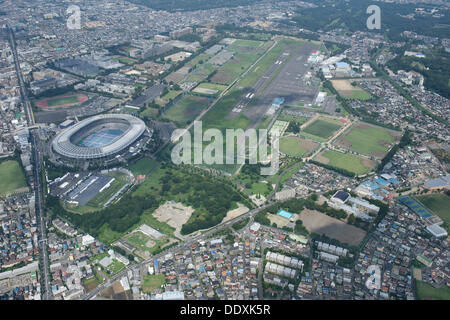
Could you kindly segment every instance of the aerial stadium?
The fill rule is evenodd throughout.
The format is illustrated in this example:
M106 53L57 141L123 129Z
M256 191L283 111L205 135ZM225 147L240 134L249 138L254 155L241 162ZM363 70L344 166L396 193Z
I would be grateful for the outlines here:
M143 121L130 115L122 114L105 114L91 117L83 120L70 127L63 130L55 137L52 143L52 150L64 160L85 160L107 160L122 155L133 153L141 146L146 144L140 142L145 135L148 138L151 134Z

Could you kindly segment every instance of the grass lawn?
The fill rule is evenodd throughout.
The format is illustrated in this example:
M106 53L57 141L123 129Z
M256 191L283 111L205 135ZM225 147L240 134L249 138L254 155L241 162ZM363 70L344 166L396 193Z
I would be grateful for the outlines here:
M76 96L70 96L66 97L62 97L58 98L58 97L46 100L49 107L72 103L78 103L78 97Z
M170 240L166 237L164 237L158 240L152 238L139 231L137 231L125 237L127 238L125 239L130 242L132 244L138 249L142 251L147 251L151 253L154 253L155 251L160 249L160 247L167 243ZM147 246L147 242L148 242L151 241L153 245Z
M145 157L128 166L128 169L136 176L141 175L145 175L158 165L158 164L159 163L152 159Z
M280 114L280 116L276 119L282 121L294 122L298 124L298 125L302 125L302 124L307 122L310 118L298 116L289 115L285 114Z
M267 71L276 61L282 52L284 47L282 43L279 43L271 50L255 65L251 71L247 73L245 77L239 82L239 86L250 87L254 85L258 79L262 77Z
M450 300L450 288L444 285L444 287L437 289L430 285L424 282L420 281L416 281L416 288L417 296L419 300Z
M27 187L27 182L26 184L25 176L18 162L14 160L8 160L0 163L0 196L6 195L13 192L18 189Z
M178 96L182 93L182 90L170 90L168 93L161 97L162 100L166 100L167 101L172 100Z
M183 97L172 106L165 112L164 117L174 122L178 127L183 127L189 123L205 108L211 103L211 99L204 97L194 96L190 96L188 95Z
M228 87L226 86L221 84L211 83L204 82L197 86L193 91L199 94L202 94L210 96L217 96ZM199 92L195 91L197 89L207 89L214 90L217 92L213 93Z
M344 140L351 143L351 149L357 152L362 154L369 155L374 152L379 152L383 153L388 150L389 146L380 144L379 142L383 142L386 144L394 142L395 138L389 134L387 130L383 128L379 128L370 126L372 127L366 128L352 128L350 132L345 136Z
M242 90L234 90L224 95L220 100L203 118L203 129L212 128L218 128L219 130L230 129L246 129L250 123L250 120L241 114L235 119L231 119L227 118L227 117L231 111L236 105L240 98L242 94Z
M165 284L165 277L162 273L157 275L148 275L144 277L144 282L142 286L142 291L146 293L150 293L156 289L160 288L161 286Z
M125 266L124 264L116 259L113 259L112 263L108 266L108 270L109 270L113 273L111 274L116 274L122 270Z
M300 157L307 153L308 151L306 148L302 147L302 139L292 136L288 136L281 139L280 138L280 143L279 147L281 152L287 155L291 156Z
M340 168L356 174L364 174L370 171L371 168L367 167L362 163L362 159L354 155L348 154L343 153L330 150L328 150L320 154L323 157L329 159L328 165L338 168Z
M319 118L307 126L303 131L309 134L310 134L326 139L330 137L335 131L342 127L342 123L328 119L323 118Z
M354 90L351 95L352 96L346 97L344 97L350 99L363 100L363 101L371 99L372 97L370 94L365 91L361 89L357 90Z
M250 191L253 194L260 194L265 196L269 195L272 190L272 188L269 184L261 182L256 183L252 184Z
M450 224L450 197L444 194L436 193L438 194L434 194L419 196L417 198L420 202L446 222Z

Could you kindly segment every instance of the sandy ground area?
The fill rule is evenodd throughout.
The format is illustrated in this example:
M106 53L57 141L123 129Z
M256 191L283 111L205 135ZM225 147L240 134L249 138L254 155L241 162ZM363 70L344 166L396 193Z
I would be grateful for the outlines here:
M300 214L300 218L308 231L312 233L320 234L320 235L324 234L328 237L335 239L339 241L356 247L362 241L366 234L367 233L363 230L326 215L320 212L313 210L304 209Z
M238 208L228 211L225 217L222 222L225 222L233 219L239 216L248 212L249 210L250 209L246 207L239 203L238 204Z
M177 230L173 233L180 238L185 238L179 233L183 224L187 222L192 214L195 210L191 207L187 207L180 203L176 203L172 201L168 201L162 205L154 211L153 215L158 221L165 222Z

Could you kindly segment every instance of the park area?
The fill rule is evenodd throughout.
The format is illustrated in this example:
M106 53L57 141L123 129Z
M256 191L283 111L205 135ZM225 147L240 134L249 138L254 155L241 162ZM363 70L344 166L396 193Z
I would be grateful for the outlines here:
M343 153L332 150L325 150L318 155L313 159L321 163L338 169L342 169L350 173L355 173L353 174L360 175L365 174L371 171L375 167L376 163L372 160L365 158L360 157L356 155L348 154Z
M332 85L336 89L340 96L347 99L365 100L369 100L373 97L368 93L362 89L356 86L352 85L352 83L348 80L331 80Z
M450 198L447 194L436 193L435 194L431 194L419 196L417 198L425 207L429 209L447 223L450 223Z
M400 131L396 131L362 122L358 122L338 138L335 143L336 145L356 152L361 154L378 158L383 158L390 148L393 145L400 140L402 134Z
M12 160L8 160L0 163L0 196L5 196L18 191L22 190L27 191L28 189L24 174L20 165L17 161Z
M304 227L311 233L314 233L332 238L352 246L358 246L367 233L363 230L332 217L330 217L318 211L314 210L304 209L300 214L299 218L302 222Z
M316 142L294 136L285 136L280 139L279 150L285 155L297 157L301 157L315 149L319 145Z
M302 132L318 137L325 140L332 136L334 132L335 132L343 126L343 122L336 119L321 117L309 124L304 128Z
M197 115L210 104L212 100L210 98L195 96L186 95L180 99L172 106L168 107L164 114L164 118L172 121L179 127L184 127L193 120L194 120Z
M83 94L73 94L71 95L67 95L59 96L44 98L40 100L38 100L35 104L38 108L45 109L53 109L67 107L80 104L88 100L87 96Z

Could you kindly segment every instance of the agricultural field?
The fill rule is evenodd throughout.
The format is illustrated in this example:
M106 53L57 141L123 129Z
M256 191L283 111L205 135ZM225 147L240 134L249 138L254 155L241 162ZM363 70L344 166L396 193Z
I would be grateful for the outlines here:
M289 156L300 157L310 152L315 149L319 145L315 142L310 140L303 139L295 136L285 136L280 139L279 150L283 153Z
M450 197L445 194L436 193L436 194L423 195L417 197L418 200L435 214L447 223L450 223Z
M7 160L0 163L0 196L4 196L23 188L27 188L27 183L25 179L25 176L20 165L17 161L13 160Z
M374 168L376 163L374 161L354 155L350 154L346 154L339 152L331 150L325 150L315 157L314 160L315 160L326 165L345 170L354 174L359 175L365 174L369 172Z
M183 127L189 123L205 108L210 104L212 100L208 98L204 97L186 95L180 99L164 113L164 118L172 121L179 127Z
M335 141L335 145L349 149L358 153L379 158L382 158L388 151L393 144L400 140L402 133L377 126L361 122L355 124Z
M416 288L417 296L419 300L450 300L450 288L444 285L443 287L438 289L425 282L416 280L415 285L416 283Z
M368 100L372 98L372 96L368 93L362 89L358 87L351 84L350 80L331 80L331 82L333 86L342 97L348 99L364 100Z
M335 132L343 126L343 123L338 120L331 119L329 118L321 117L308 125L304 128L302 132L325 139L330 138L333 134Z

